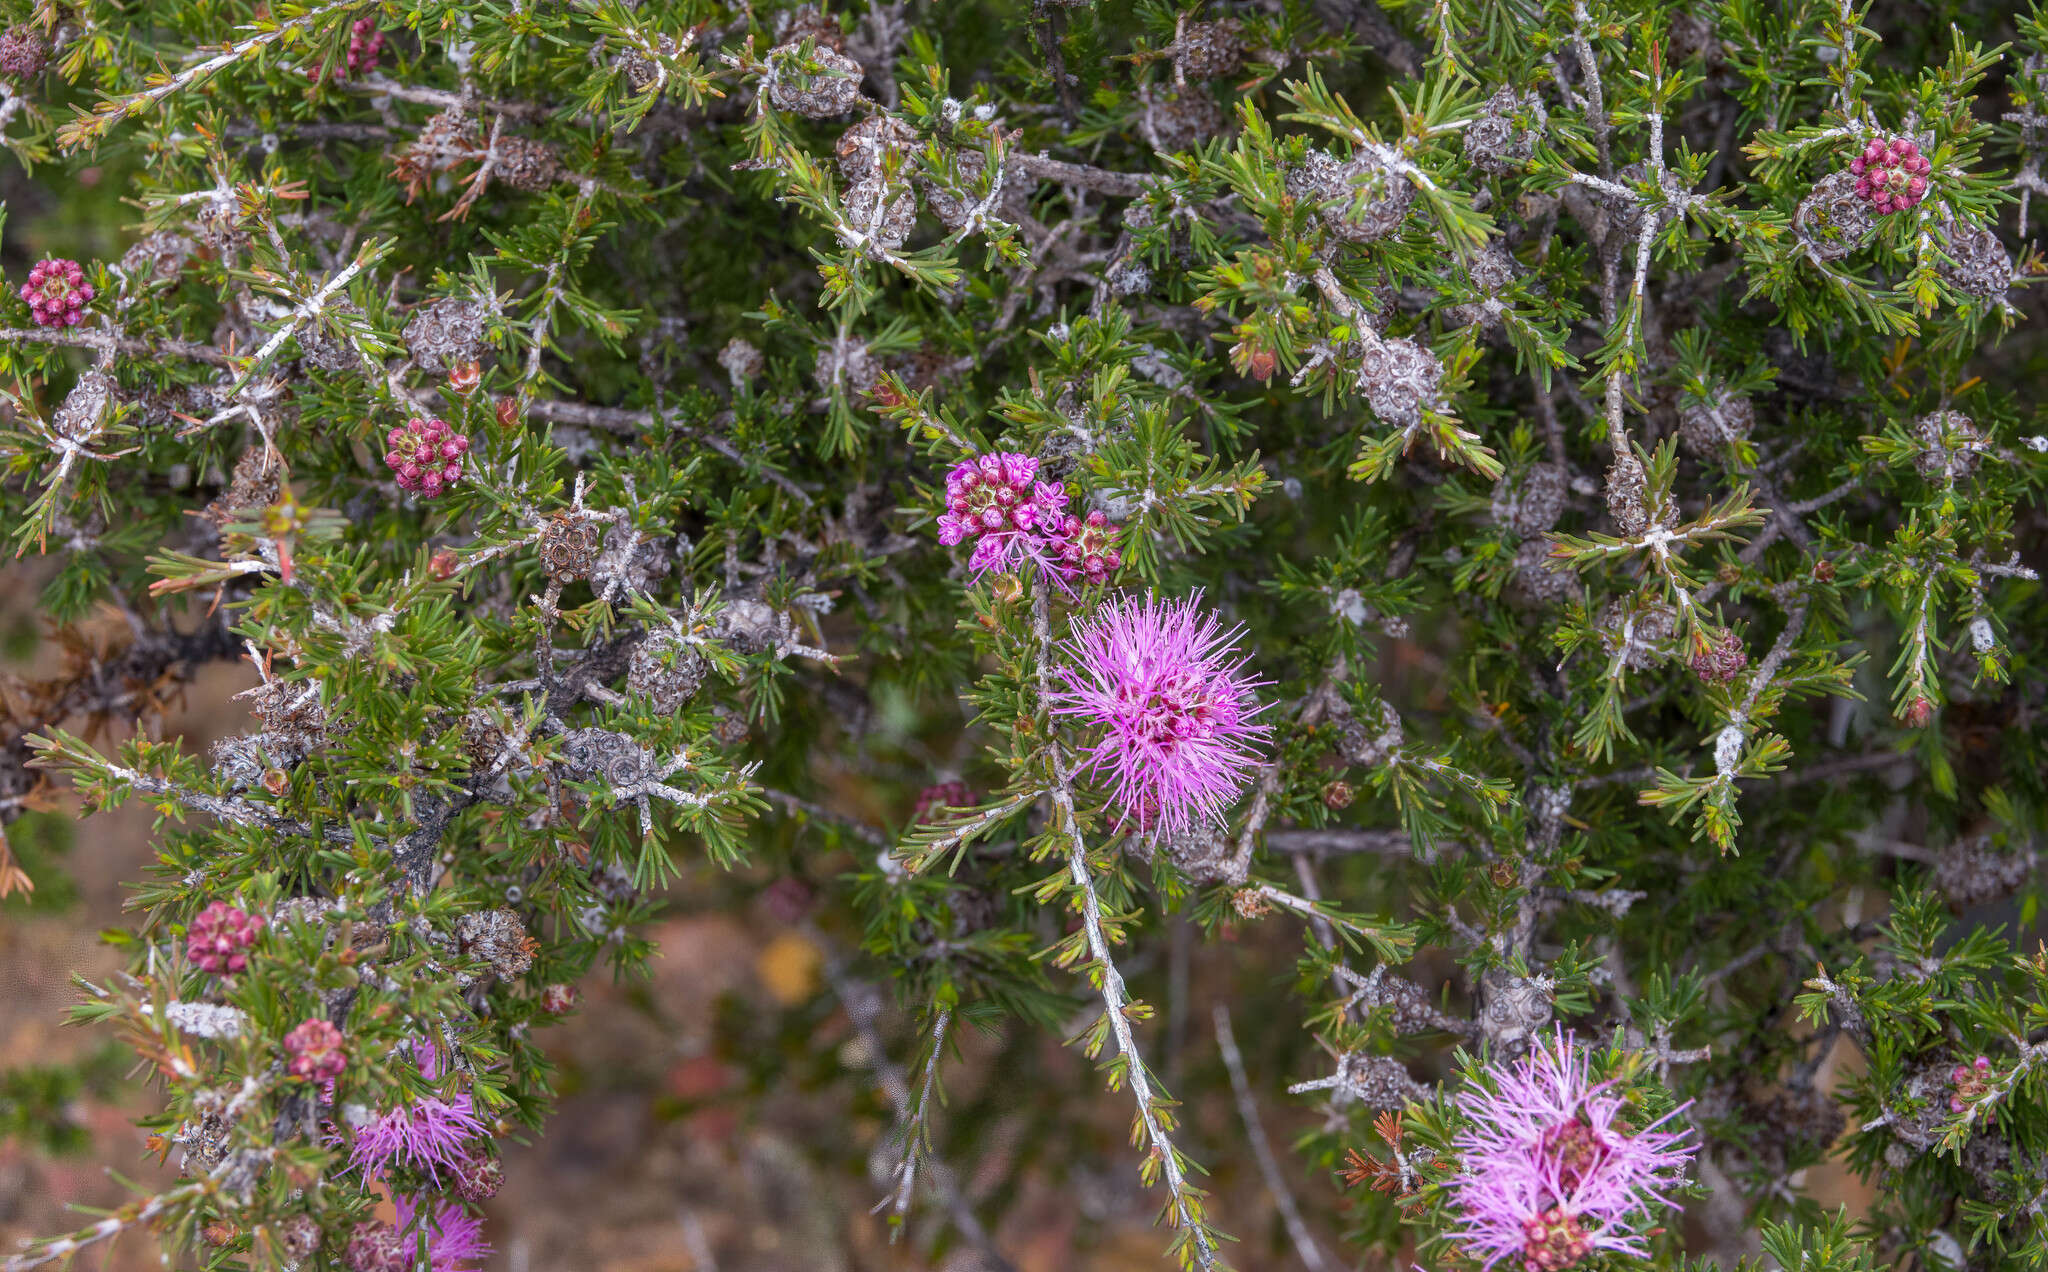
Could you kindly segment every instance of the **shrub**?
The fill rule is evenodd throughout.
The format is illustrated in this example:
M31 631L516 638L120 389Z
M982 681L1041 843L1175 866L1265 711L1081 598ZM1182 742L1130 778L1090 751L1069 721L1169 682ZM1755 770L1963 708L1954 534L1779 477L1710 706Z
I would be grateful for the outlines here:
M1200 1186L1204 1164L1251 1155L1309 1267L1365 1253L1546 1271L1756 1249L1786 1267L2038 1266L2048 1157L2048 966L1998 929L2034 921L2043 796L2042 404L2029 400L2048 25L2039 12L1803 1L1781 6L1513 0L1320 4L636 4L0 2L0 136L37 184L5 228L37 246L0 295L6 507L18 551L52 560L41 609L63 631L112 606L129 634L9 693L4 817L69 788L88 810L140 799L164 814L122 977L90 987L77 1019L118 1029L163 1090L150 1125L186 1180L5 1263L34 1268L137 1227L208 1267L473 1267L501 1137L545 1126L552 1094L536 1030L574 1010L583 976L643 969L645 924L683 869L715 906L762 891L849 975L887 982L910 1022L900 1083L884 1206L899 1225L932 1195L966 1239L999 1255L931 1147L963 1022L1028 1041L1088 1011L1074 1043L1134 1114L1132 1151L1181 1267L1278 1266ZM255 729L196 756L157 736L168 692L227 659L252 664ZM1160 1003L1214 1005L1223 1058L1167 1090ZM1832 1153L1877 1191L1860 1223L1822 1212L1801 1172ZM1324 1119L1275 1161L1254 1115L1285 1088ZM1200 1153L1181 1106L1244 1108L1235 1145ZM1257 955L1188 961L1176 924ZM1031 1106L1058 1143L1079 1103L1048 1097ZM118 745L66 731L78 717L136 726ZM396 1226L371 1214L379 1184L402 1201ZM0 855L0 896L35 882Z

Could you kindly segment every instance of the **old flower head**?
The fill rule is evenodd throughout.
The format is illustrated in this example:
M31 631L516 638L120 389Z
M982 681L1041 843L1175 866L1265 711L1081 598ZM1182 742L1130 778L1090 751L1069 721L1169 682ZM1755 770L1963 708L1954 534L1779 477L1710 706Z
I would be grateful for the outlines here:
M1561 1030L1522 1059L1495 1072L1493 1089L1470 1086L1458 1100L1467 1124L1454 1140L1463 1168L1447 1184L1461 1219L1451 1235L1490 1268L1508 1259L1519 1260L1525 1272L1562 1272L1598 1250L1645 1258L1644 1242L1656 1212L1672 1205L1669 1198L1697 1147L1690 1130L1662 1129L1679 1110L1637 1129L1629 1125L1630 1105L1612 1084L1592 1081L1586 1052Z
M1148 595L1115 599L1075 624L1051 704L1052 713L1099 729L1099 739L1083 751L1084 768L1109 783L1111 805L1120 824L1172 835L1218 817L1247 783L1268 730L1253 719L1261 711L1243 656L1232 648L1237 631L1224 631L1217 617L1198 608L1199 596L1164 602Z

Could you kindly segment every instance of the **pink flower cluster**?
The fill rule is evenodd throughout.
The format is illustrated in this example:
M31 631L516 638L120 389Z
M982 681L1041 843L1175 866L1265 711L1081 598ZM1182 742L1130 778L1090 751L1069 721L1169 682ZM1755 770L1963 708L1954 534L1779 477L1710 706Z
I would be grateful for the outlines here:
M1053 716L1073 718L1101 729L1100 739L1082 753L1084 769L1107 781L1118 824L1172 836L1217 819L1244 788L1261 759L1253 749L1270 731L1253 719L1263 709L1254 692L1259 684L1245 670L1246 656L1232 648L1239 631L1224 631L1215 615L1198 610L1199 594L1179 602L1127 596L1100 606L1090 617L1076 622L1049 706Z
M237 973L246 968L247 952L265 926L263 917L249 914L224 902L210 903L192 922L187 931L187 956L197 967L217 975Z
M951 780L924 787L916 798L911 819L914 826L938 820L950 809L973 807L978 801L972 789L963 781Z
M1446 1183L1461 1217L1451 1236L1490 1269L1507 1259L1519 1260L1524 1272L1563 1272L1600 1250L1644 1259L1646 1228L1655 1211L1673 1205L1668 1192L1679 1183L1698 1145L1691 1130L1661 1130L1681 1109L1636 1130L1628 1124L1629 1103L1608 1084L1592 1082L1586 1054L1561 1030L1518 1062L1497 1072L1494 1091L1472 1085L1458 1099L1466 1124L1453 1141L1462 1158L1462 1169Z
M326 1082L338 1077L346 1065L342 1036L339 1030L327 1020L314 1017L307 1019L287 1033L283 1041L285 1049L291 1058L286 1067L293 1077L312 1081Z
M65 327L80 325L83 306L94 298L95 288L84 281L82 267L74 260L50 257L32 267L26 283L19 289L18 296L30 305L34 322L44 327Z
M1889 141L1871 140L1861 154L1851 161L1850 170L1858 179L1855 186L1856 194L1870 203L1875 211L1882 214L1906 210L1919 204L1924 196L1932 163L1919 152L1915 142L1905 138L1894 138Z
M1067 513L1068 494L1061 484L1038 480L1038 460L1016 452L991 452L962 463L947 475L945 512L940 515L938 540L947 547L971 540L975 543L969 566L977 574L1014 568L1033 560L1061 585L1075 576L1099 583L1122 564L1120 554L1112 545L1118 528L1098 511L1081 518Z
M415 1232L414 1224L423 1225L428 1235L428 1253L432 1272L470 1272L492 1254L494 1246L483 1236L481 1219L459 1205L447 1202L427 1202L401 1195L395 1198L398 1230L402 1233Z
M1980 1055L1969 1065L1956 1065L1951 1073L1952 1092L1949 1102L1952 1113L1961 1114L1973 1103L1984 1095L1988 1088L1988 1075L1992 1067L1989 1057Z
M342 1253L342 1263L352 1272L415 1272L417 1233L426 1233L429 1272L473 1272L494 1250L482 1234L481 1220L456 1204L398 1195L394 1199L398 1219L395 1225L373 1220L356 1225Z
M352 25L344 62L338 65L324 61L309 72L314 81L338 82L352 78L366 70L374 70L380 59L384 38L374 15L357 19Z
M352 27L347 57L347 73L352 76L375 67L380 57L384 39L374 17L364 17L355 21Z
M454 432L444 420L436 417L427 419L412 418L404 426L391 429L387 435L386 465L394 472L399 487L432 499L461 478L463 466L462 458L470 447L470 438Z
M971 540L975 543L969 566L977 572L1009 568L1035 555L1036 542L1046 529L1063 521L1067 494L1059 484L1037 481L1038 461L1017 452L987 453L956 466L948 475L946 486L947 509L939 518L939 541L947 547Z

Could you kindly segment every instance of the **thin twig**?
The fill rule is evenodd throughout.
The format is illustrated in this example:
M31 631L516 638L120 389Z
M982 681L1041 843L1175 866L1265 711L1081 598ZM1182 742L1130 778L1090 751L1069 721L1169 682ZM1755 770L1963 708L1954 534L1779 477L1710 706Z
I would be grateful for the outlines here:
M1055 829L1066 839L1069 876L1080 898L1085 939L1094 964L1096 987L1136 1104L1138 1123L1151 1150L1148 1164L1156 1163L1167 1188L1175 1224L1192 1243L1197 1265L1206 1271L1219 1267L1218 1256L1201 1203L1183 1174L1181 1154L1170 1138L1163 1100L1154 1090L1151 1075L1137 1047L1130 1023L1131 1000L1123 978L1111 956L1103 924L1102 905L1088 862L1074 803L1070 762L1056 739L1048 746L1054 779L1049 791ZM1041 580L1035 589L1033 616L1039 656L1038 675L1042 699L1048 697L1053 648L1047 588Z
M1233 1033L1228 1007L1219 1003L1214 1006L1213 1014L1218 1043L1227 1068L1238 1108L1260 1172L1280 1212L1285 1226L1303 1264L1313 1272L1322 1272L1328 1266L1307 1227L1265 1135L1258 1110Z
M807 936L826 954L823 972L872 1058L872 1069L900 1118L908 1120L911 1114L911 1093L905 1073L891 1061L874 1019L879 993L846 973L845 962L828 936L814 925L806 925ZM952 1171L941 1159L927 1153L926 1173L958 1232L1001 1272L1017 1272L1014 1266L1001 1254L985 1227L978 1220L960 1192Z

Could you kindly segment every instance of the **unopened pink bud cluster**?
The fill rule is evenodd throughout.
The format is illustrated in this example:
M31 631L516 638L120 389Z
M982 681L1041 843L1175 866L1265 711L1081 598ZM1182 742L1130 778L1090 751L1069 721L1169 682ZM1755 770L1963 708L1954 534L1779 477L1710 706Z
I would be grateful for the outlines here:
M1101 511L1090 511L1084 519L1070 515L1064 518L1059 528L1057 547L1056 568L1085 577L1089 583L1102 584L1121 563L1121 555L1112 543L1118 529Z
M412 418L404 426L391 429L387 435L387 452L383 459L393 472L400 487L432 499L461 478L463 466L462 458L470 447L470 438L454 432L444 420L437 417L428 419Z
M265 926L262 916L249 914L224 902L215 902L208 905L192 922L187 931L187 954L192 963L204 970L219 975L238 973L247 966L249 949Z
M1121 554L1111 545L1118 528L1098 511L1081 518L1067 513L1068 494L1060 484L1038 480L1038 460L1016 452L991 452L962 463L949 472L946 485L946 511L940 515L938 540L947 547L971 540L975 543L969 566L976 573L1012 569L1028 560L1037 561L1057 580L1080 576L1099 584L1121 565Z
M286 1068L293 1077L316 1082L326 1082L338 1077L346 1065L342 1034L328 1020L312 1017L293 1028L284 1038L284 1047L290 1058Z
M374 17L365 17L357 20L352 27L347 59L348 74L352 76L374 67L378 61L384 41L382 33L378 28Z
M1872 140L1850 164L1850 171L1857 176L1856 193L1881 214L1906 210L1919 204L1924 199L1931 162L1919 152L1916 142L1905 138L1894 138L1888 141Z
M96 290L84 280L82 268L76 261L54 257L45 259L32 267L26 284L19 289L19 297L30 305L35 323L47 327L77 326L82 321L84 305L93 299Z
M946 810L970 808L977 803L976 795L964 781L950 780L924 787L917 796L911 819L913 824L920 825L940 818Z
M1974 1102L1983 1096L1988 1088L1988 1075L1993 1067L1988 1057L1980 1055L1969 1065L1956 1065L1950 1075L1953 1090L1949 1102L1952 1113L1962 1114Z

